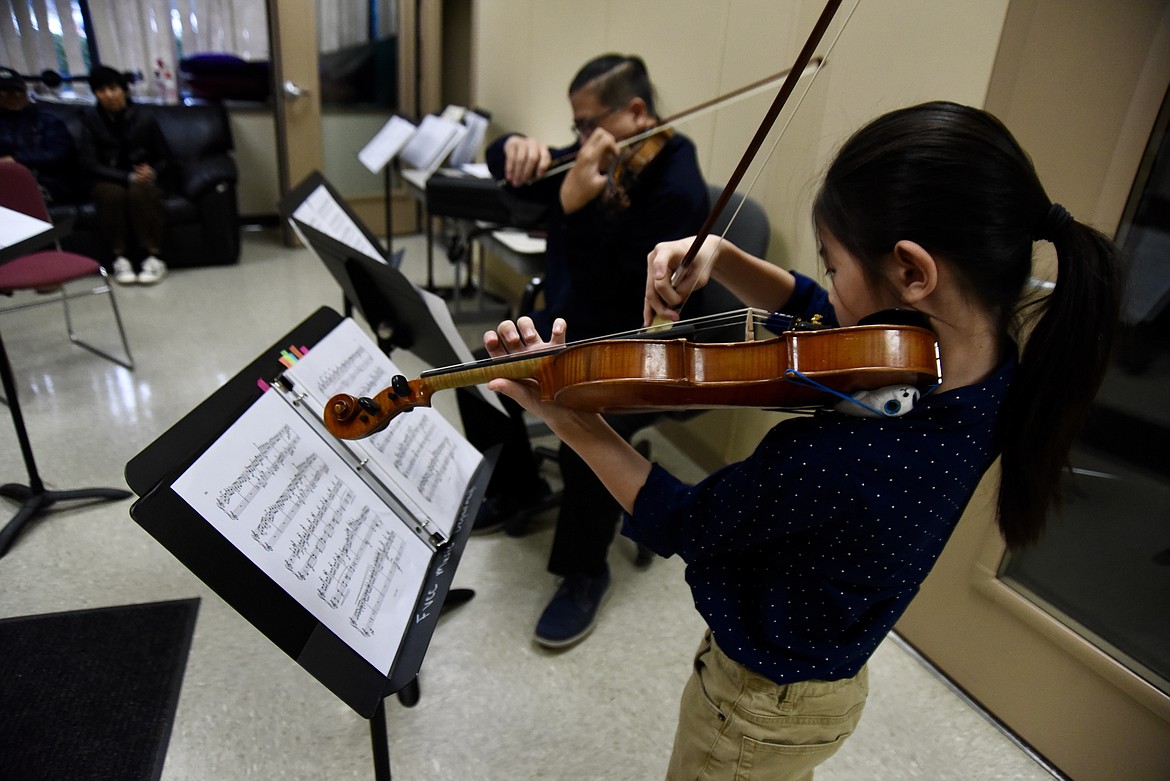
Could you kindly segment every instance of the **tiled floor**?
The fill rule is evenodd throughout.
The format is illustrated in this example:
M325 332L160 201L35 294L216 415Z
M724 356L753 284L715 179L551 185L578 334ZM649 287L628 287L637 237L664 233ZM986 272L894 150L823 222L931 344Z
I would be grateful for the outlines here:
M422 702L410 710L388 700L390 751L395 777L406 779L656 779L664 774L679 697L701 629L677 560L657 560L645 571L633 567L633 544L620 538L610 555L615 585L596 632L577 648L554 654L541 649L530 640L536 617L556 585L544 567L552 532L548 519L527 537L475 537L470 542L454 584L476 590L475 600L444 617L432 641L421 677ZM62 504L32 523L0 564L0 617L199 596L202 602L163 780L372 778L369 726L217 597L129 518L130 500L82 507ZM240 266L176 271L158 287L117 289L138 368L126 371L74 347L65 339L59 309L47 306L0 319L40 473L50 489L122 485L124 464L267 346L322 304L340 308L340 291L308 251L282 249L270 233L247 234ZM822 781L929 779L933 781L1038 780L1052 777L890 639L880 647L871 664L872 695L858 733L816 775ZM0 481L27 482L13 430L6 417L0 421ZM687 478L699 477L697 467L651 431L655 458ZM112 334L103 300L79 303L81 325L97 337ZM418 239L407 239L407 272L421 282L424 255ZM418 368L409 355L394 356L405 369ZM5 500L0 505L3 522L16 506ZM435 405L452 416L450 400L438 398Z

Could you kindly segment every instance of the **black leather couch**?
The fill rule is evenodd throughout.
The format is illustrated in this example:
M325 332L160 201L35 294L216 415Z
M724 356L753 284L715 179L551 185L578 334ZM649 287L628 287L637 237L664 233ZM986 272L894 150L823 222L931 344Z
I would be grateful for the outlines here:
M232 154L233 144L226 110L219 104L180 105L137 104L139 109L155 117L175 159L177 171L169 184L165 201L169 219L161 257L172 268L232 264L238 262L240 245L237 193L237 167ZM76 203L53 203L49 208L55 224L73 219L72 233L61 241L65 249L87 255L109 265L113 259L101 243L93 205L86 198ZM81 113L91 108L83 104L40 102L39 107L62 118L77 141L82 136ZM141 249L128 251L133 256L142 254ZM83 184L78 191L88 191L88 184Z

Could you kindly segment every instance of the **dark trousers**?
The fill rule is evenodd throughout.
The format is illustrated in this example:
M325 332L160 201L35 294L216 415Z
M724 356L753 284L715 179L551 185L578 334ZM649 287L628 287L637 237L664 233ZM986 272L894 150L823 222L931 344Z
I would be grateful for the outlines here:
M588 466L572 449L562 443L559 452L559 462L563 483L563 491L548 568L554 574L561 576L581 575L596 576L604 572L609 547L616 534L621 507ZM483 451L498 444L503 448L487 490L488 497L510 497L522 504L537 497L540 489L538 466L522 415L523 409L509 398L500 397L510 414L502 415L474 390L458 389L457 397L466 437L478 449ZM659 413L638 413L606 416L606 420L627 441L639 430L649 425L659 417Z
M94 186L92 195L102 237L106 245L115 256L124 255L129 248L128 239L131 229L138 245L147 252L157 254L161 249L166 222L166 214L163 202L163 192L155 183L132 183L98 182Z

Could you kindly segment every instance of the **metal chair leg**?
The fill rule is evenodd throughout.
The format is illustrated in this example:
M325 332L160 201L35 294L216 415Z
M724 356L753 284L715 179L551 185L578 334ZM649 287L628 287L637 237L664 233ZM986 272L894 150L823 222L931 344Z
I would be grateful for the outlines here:
M93 288L87 293L70 294L66 293L63 285L61 291L68 336L71 342L95 354L132 371L134 367L134 363L112 286L107 273L103 267L100 271L103 282L101 288ZM73 327L68 299L84 295L108 295L116 324L127 359L123 360L81 339L76 333Z

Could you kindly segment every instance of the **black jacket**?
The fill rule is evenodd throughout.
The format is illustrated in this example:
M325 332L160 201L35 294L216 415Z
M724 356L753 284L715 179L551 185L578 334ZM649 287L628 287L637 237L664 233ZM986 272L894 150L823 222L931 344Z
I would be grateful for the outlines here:
M171 161L171 154L157 121L130 102L120 114L111 114L97 105L82 115L83 132L80 148L81 169L94 181L109 181L125 183L134 165L146 162L154 168L160 186L166 187Z

